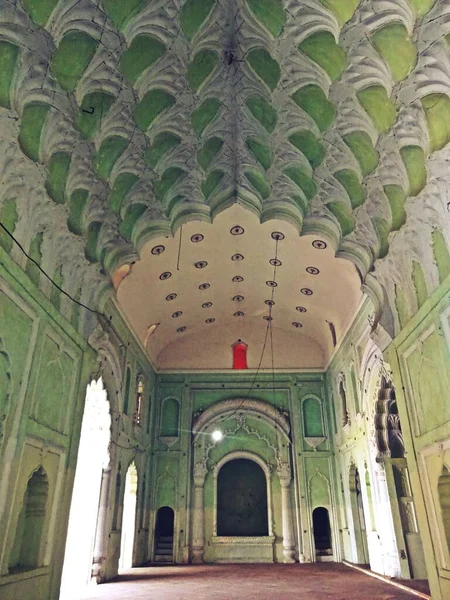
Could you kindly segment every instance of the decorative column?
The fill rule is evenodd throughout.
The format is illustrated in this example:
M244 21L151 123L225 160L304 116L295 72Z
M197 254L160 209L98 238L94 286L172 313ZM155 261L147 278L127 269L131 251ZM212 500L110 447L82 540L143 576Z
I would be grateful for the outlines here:
M102 474L102 478L100 490L100 497L97 521L97 527L95 535L95 540L92 571L91 576L96 579L97 584L104 582L104 572L103 565L106 559L106 549L105 545L106 541L105 537L106 527L107 513L109 501L110 489L110 479L111 469L109 466L103 469Z
M204 483L207 472L207 468L205 462L199 462L194 467L194 495L193 518L193 535L192 558L192 563L203 563L204 541Z
M283 547L284 563L295 563L295 546L293 530L290 493L291 470L289 463L281 461L278 462L277 473L281 485L282 503L282 521Z

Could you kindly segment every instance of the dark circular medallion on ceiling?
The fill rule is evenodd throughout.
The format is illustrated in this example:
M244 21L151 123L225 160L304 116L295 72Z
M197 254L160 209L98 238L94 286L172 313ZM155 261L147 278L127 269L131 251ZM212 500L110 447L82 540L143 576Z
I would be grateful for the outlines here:
M242 302L244 299L245 298L241 295L237 295L233 297L233 301L240 302Z
M177 311L172 314L172 318L177 318L181 316L183 314L182 311Z
M327 244L325 241L321 240L315 240L312 242L312 246L317 249L325 249L327 248Z
M172 273L170 272L164 272L159 276L160 280L165 280L169 279L172 275Z
M201 234L195 234L190 237L191 241L195 243L201 242L204 238L205 237Z
M266 281L266 285L267 285L272 288L277 287L278 284L274 281Z
M272 232L271 237L275 240L280 241L285 239L285 235L283 233L279 232Z
M206 302L202 304L202 308L210 308L212 306L212 302Z
M201 290L205 290L209 288L210 288L210 284L208 283L203 283L199 285L199 289Z
M241 276L234 276L232 279L233 282L243 282L244 280L245 279Z
M205 323L210 324L214 322L215 322L215 318L209 318L205 320Z
M302 288L301 291L301 293L307 296L311 296L313 293L313 291L311 289L307 288Z
M268 299L269 300L265 300L265 304L270 305L268 306L273 306L275 305L275 301Z
M240 311L238 311L234 313L234 316L237 317L242 317L244 316L244 312Z
M271 321L274 319L270 316L265 315L264 314L263 319L267 321Z
M177 328L177 330L176 331L180 333L184 332L185 330L186 332L186 326L184 326Z
M198 269L202 269L206 267L208 264L208 262L206 261L197 261L194 266Z
M175 299L177 296L177 294L176 293L172 293L168 295L167 294L166 299L167 301L171 301Z
M302 324L298 322L292 322L292 325L297 328L301 328L302 326Z
M242 235L244 232L244 228L238 225L237 225L233 227L232 227L230 231L231 234L234 235Z
M270 259L269 262L272 266L276 266L277 267L282 265L282 263L279 259L273 258L274 259Z
M320 271L319 270L318 268L311 266L310 266L306 268L306 271L310 274L314 275L318 275Z
M165 250L165 246L163 245L156 245L151 249L151 253L154 255L158 255L162 254Z
M298 306L297 305L296 310L301 313L306 313L307 311L308 310L304 307L302 306Z
M231 258L231 260L237 262L235 261L240 261L244 260L244 256L242 254L236 253Z

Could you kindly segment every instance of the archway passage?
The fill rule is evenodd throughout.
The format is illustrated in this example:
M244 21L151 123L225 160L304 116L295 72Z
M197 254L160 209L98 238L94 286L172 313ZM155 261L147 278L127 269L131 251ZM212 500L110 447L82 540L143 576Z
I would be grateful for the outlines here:
M71 505L63 571L61 585L60 600L68 600L79 597L91 580L95 537L97 525L99 501L103 469L109 465L109 455L108 448L110 440L110 429L111 425L110 406L101 379L88 385L86 396L86 400L82 424L73 492Z
M235 459L226 463L219 471L217 487L217 536L268 536L268 518L267 485L265 473L259 465L252 460L244 459Z
M120 569L127 569L132 567L136 519L137 480L137 471L134 461L129 467L126 476L123 509L122 525L121 530L121 544L119 564Z
M173 509L167 506L165 506L158 509L155 528L154 561L157 562L169 563L173 562L173 548L174 526L174 513Z
M323 507L317 507L313 512L313 527L316 558L316 560L323 560L332 557L331 530L328 510Z

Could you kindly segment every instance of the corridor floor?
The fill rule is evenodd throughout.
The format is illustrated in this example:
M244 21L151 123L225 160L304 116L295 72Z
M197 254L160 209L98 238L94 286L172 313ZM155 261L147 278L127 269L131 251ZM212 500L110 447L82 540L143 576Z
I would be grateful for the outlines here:
M228 565L207 565L152 567L136 568L123 573L114 582L92 587L82 600L106 599L111 600L226 600L232 599L279 600L285 599L293 600L414 600L416 596L340 564L324 564L284 565L280 564L260 565L226 564Z

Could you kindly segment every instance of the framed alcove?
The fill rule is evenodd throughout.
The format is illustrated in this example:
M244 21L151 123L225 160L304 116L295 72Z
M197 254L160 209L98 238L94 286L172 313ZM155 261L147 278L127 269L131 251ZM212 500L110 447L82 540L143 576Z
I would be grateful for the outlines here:
M214 491L213 510L213 531L212 542L215 548L216 562L273 562L273 546L275 539L273 528L273 504L271 486L271 468L261 457L251 451L233 451L223 457L215 466L213 472L213 487ZM254 485L254 492L262 491L261 483L258 479L259 474L266 479L263 483L266 496L266 503L259 502L261 514L255 516L251 511L243 512L240 526L238 518L233 521L229 510L228 519L224 517L224 508L221 502L220 493L224 491L220 479L225 472L234 463L240 472L241 479L252 477ZM248 505L245 491L239 487L234 489L235 498L244 497L243 503ZM256 467L252 474L252 468L248 469L252 464ZM233 509L239 503L235 503Z
M327 439L327 433L323 407L323 403L320 397L312 394L309 394L301 399L301 407L303 430L304 441L312 450L317 451L318 447L322 445Z

